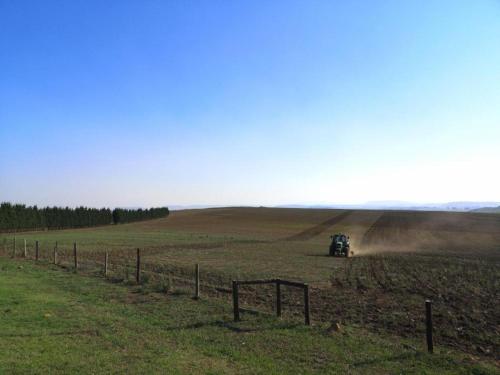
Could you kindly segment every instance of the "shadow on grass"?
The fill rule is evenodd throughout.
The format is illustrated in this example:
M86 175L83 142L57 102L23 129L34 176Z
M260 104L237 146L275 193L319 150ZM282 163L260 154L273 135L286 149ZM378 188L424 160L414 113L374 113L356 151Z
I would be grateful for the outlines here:
M413 359L417 359L421 357L421 353L415 352L409 352L396 355L389 355L381 356L371 359L363 361L354 362L352 365L356 367L370 366L387 362L395 361L400 362L398 361Z
M125 279L122 277L108 276L105 280L109 282L114 284L123 283L125 282Z
M0 334L0 337L5 338L12 337L10 338L31 337L35 337L58 336L71 336L75 335L96 336L100 335L98 330L76 330L78 331L55 332L28 333L11 334L9 333Z
M224 328L236 333L251 333L287 329L291 329L296 328L304 325L296 323L285 323L285 322L271 325L268 323L263 322L261 327L242 327L241 323L231 322L219 320L214 320L216 321L200 322L182 326L170 327L166 329L167 331L188 330L201 329L199 328L211 327ZM256 323L254 322L242 322L245 323Z

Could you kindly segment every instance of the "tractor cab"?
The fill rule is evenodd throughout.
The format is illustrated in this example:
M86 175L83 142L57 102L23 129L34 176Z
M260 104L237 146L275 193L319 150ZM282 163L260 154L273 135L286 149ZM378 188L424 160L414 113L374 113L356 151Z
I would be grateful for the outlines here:
M338 233L331 236L330 237L332 241L331 242L329 250L329 256L343 256L348 257L350 249L350 237L342 233Z

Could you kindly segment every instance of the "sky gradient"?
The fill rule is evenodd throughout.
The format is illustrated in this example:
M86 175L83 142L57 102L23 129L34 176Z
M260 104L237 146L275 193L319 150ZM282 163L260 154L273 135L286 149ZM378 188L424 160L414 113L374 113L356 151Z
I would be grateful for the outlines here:
M168 1L0 1L0 200L42 205L141 206L205 204L210 205L265 205L323 203L358 203L377 200L403 200L417 202L438 202L467 200L500 201L500 1L468 1Z

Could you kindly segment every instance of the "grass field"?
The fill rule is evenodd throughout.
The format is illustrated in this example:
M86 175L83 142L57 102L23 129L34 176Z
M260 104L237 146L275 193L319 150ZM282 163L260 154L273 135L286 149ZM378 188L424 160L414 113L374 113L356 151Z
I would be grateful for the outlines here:
M0 262L0 372L12 374L25 373L149 373L189 374L193 373L276 374L288 373L373 374L401 373L412 374L495 374L498 370L494 364L441 347L433 356L414 348L420 346L417 340L399 338L391 335L374 334L364 329L348 326L337 332L329 332L327 323L308 327L262 315L247 317L244 322L232 323L230 306L217 299L193 300L190 296L175 292L164 294L157 293L145 286L131 286L110 283L98 278L78 275L55 266L1 257Z
M315 324L338 322L377 333L422 340L424 335L423 316L424 299L433 299L437 345L466 352L479 358L500 360L500 330L500 215L475 213L282 209L256 208L222 208L173 212L168 218L138 223L87 229L23 233L17 234L17 253L22 253L23 239L27 240L29 256L33 254L34 240L39 240L42 253L50 259L55 240L58 244L61 262L69 265L72 244L75 240L82 255L101 262L105 250L110 251L110 261L132 261L133 249L141 247L144 267L174 267L188 274L198 262L202 270L202 279L228 287L233 278L278 277L307 282L312 286L311 302L312 317ZM348 233L352 240L353 258L345 259L328 257L329 234L340 231ZM273 308L273 296L270 290L249 288L243 299L245 304L269 311ZM301 312L300 299L291 291L285 291L286 318L297 322ZM11 251L13 234L4 234L6 253Z

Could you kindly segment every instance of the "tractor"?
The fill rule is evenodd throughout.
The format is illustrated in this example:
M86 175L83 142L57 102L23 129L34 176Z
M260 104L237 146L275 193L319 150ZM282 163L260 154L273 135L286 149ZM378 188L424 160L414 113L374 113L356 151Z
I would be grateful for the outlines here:
M350 241L349 237L344 234L340 233L331 236L332 241L329 248L329 256L342 256L349 257L350 249Z

